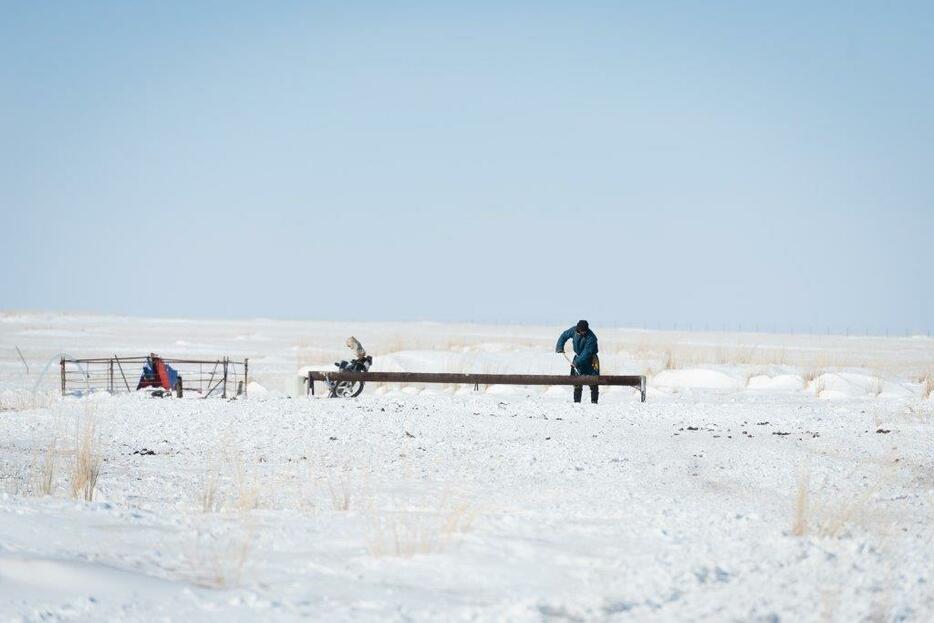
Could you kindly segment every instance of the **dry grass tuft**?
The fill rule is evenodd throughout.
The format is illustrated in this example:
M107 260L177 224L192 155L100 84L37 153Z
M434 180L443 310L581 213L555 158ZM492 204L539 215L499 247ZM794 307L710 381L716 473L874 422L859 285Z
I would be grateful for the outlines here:
M345 471L335 478L330 473L327 479L332 508L337 511L345 512L350 510L353 493L349 475Z
M928 372L921 380L921 396L923 399L927 399L931 397L932 393L934 393L934 373Z
M195 584L206 588L217 589L227 589L236 588L241 584L245 567L248 560L255 529L251 527L242 527L238 532L216 535L206 531L198 530L195 540L195 552L189 559L190 570L184 575Z
M794 500L793 513L792 534L795 536L804 536L807 532L808 528L809 506L809 472L801 472L798 477L797 490Z
M829 502L820 510L822 518L818 527L818 534L823 537L837 538L843 533L844 529L858 521L866 521L869 515L868 510L873 499L882 488L882 482L878 482L861 493L850 498L845 503L835 507L831 506Z
M47 496L51 495L54 489L54 485L56 469L58 459L57 436L53 436L49 444L41 454L38 459L38 464L34 471L33 485L32 490L35 495L43 496Z
M259 508L260 503L259 499L261 488L259 481L255 474L247 470L243 456L241 452L237 451L231 455L230 460L234 478L234 484L236 488L236 509L241 512L247 512Z
M824 374L823 370L814 368L807 370L801 375L806 389L811 389L816 397L820 397L821 393L825 390L826 383L823 376Z
M195 504L203 513L215 513L223 511L233 511L241 513L248 513L259 508L269 502L267 498L277 491L277 483L261 476L259 468L250 466L247 458L237 445L228 435L215 456L204 466L200 476L199 486L195 490Z
M476 515L468 503L461 502L446 508L422 510L386 511L379 515L371 515L370 521L369 550L372 556L379 557L386 556L408 558L421 554L428 554L443 551L456 537L469 531L472 527Z
M259 508L260 504L260 486L253 481L238 480L237 510L241 512L247 512Z
M747 348L737 347L733 352L728 353L722 350L718 352L718 363L727 364L736 364L747 365L753 362L757 350L757 346L745 347Z
M889 456L873 462L878 466L878 473L866 474L861 478L854 478L855 472L844 479L844 486L849 489L854 482L862 483L859 490L849 492L843 496L837 487L828 490L811 492L808 473L802 473L799 477L793 504L792 534L796 536L810 535L825 538L839 538L852 528L886 532L892 528L893 517L886 517L885 509L877 504L880 492L887 490L898 474L896 461ZM866 484L865 478L870 478Z
M805 370L802 374L802 378L806 387L824 372L820 369L816 368L810 368L812 369Z
M777 350L766 351L766 361L762 363L770 363L778 365L785 365L787 359L787 355L785 347L783 347Z
M223 504L223 496L219 494L219 486L220 474L218 469L212 467L205 470L202 476L199 499L201 511L205 513L219 512Z
M81 498L88 502L92 501L99 476L102 459L97 447L98 439L95 433L96 428L93 419L87 418L84 425L76 435L74 458L71 474L71 496L76 499Z

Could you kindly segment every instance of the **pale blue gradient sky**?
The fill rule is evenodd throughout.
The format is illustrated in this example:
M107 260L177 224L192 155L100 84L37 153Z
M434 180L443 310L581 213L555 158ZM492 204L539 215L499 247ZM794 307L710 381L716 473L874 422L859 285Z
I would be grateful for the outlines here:
M0 259L0 307L190 316L571 322L579 318L639 326L721 327L922 331L934 330L934 174L934 4L928 2L354 3L87 3L3 2L0 17Z

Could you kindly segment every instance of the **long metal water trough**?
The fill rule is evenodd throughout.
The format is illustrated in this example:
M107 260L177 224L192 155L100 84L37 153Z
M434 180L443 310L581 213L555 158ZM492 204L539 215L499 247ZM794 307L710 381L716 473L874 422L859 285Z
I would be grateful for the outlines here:
M571 386L582 385L628 386L640 389L642 403L646 398L646 377L641 375L610 375L588 376L551 375L493 374L423 373L401 372L333 372L311 371L308 374L308 390L314 395L314 381L328 382L353 381L396 383L421 383L481 385L541 385L545 386L564 385Z

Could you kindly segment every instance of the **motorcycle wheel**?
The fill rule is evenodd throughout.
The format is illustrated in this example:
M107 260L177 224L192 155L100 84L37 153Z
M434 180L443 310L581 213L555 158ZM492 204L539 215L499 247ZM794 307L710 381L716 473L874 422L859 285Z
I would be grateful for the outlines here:
M332 391L332 397L349 398L354 398L358 396L362 393L365 383L362 381L356 381L354 382L340 382L336 384Z

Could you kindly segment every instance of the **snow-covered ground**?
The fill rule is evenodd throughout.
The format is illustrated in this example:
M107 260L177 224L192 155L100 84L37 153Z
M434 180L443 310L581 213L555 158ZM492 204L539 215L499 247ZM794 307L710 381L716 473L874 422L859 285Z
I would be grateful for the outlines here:
M645 405L631 388L603 389L600 405L570 405L570 388L370 387L355 401L294 397L296 372L347 357L342 341L351 333L361 340L382 370L566 373L568 364L551 350L561 327L144 319L5 312L0 324L0 618L34 620L266 619L369 620L934 620L934 340L927 337L885 338L637 331L597 327L604 373L647 373L650 391ZM58 356L138 355L153 352L175 357L249 357L252 383L248 400L154 399L142 394L60 399L56 394ZM101 460L90 502L75 475L80 458ZM31 368L27 375L15 349L18 345Z

